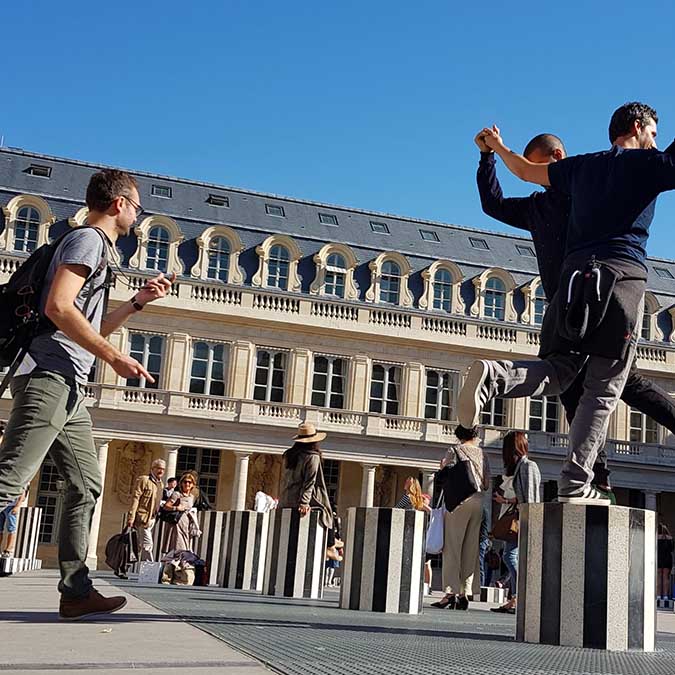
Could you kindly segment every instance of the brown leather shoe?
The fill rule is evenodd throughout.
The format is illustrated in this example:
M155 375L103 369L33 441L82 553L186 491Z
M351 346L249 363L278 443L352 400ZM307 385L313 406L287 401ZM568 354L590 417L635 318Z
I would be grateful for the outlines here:
M74 621L112 613L121 609L127 604L127 599L122 596L116 596L108 598L102 596L99 592L92 588L88 595L84 597L75 599L69 599L62 596L60 601L59 616L62 620Z

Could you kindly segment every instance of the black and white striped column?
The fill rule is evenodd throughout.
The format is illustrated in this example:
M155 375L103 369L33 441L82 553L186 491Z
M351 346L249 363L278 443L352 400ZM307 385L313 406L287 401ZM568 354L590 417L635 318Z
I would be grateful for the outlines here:
M192 551L200 558L206 562L207 566L208 575L203 585L213 585L217 583L218 573L218 567L220 562L222 531L222 524L227 512L220 511L203 511L198 513L199 526L202 533L201 537L192 540Z
M42 564L41 560L37 559L37 549L39 541L39 534L42 515L42 507L20 507L18 514L15 549L13 558L6 559L0 559L0 573L11 574L40 569Z
M480 587L480 602L489 603L504 604L506 601L506 588L488 587ZM473 601L478 600L474 595Z
M218 547L214 546L214 554L218 551L217 577L215 583L225 588L262 591L268 537L269 513L262 513L251 511L230 511L223 513L219 530L214 523L214 536L218 537ZM211 569L216 569L215 561Z
M268 535L263 592L268 595L290 597L320 599L323 595L323 584L325 567L326 531L319 522L319 511L313 509L308 515L301 518L297 509L278 509L271 512Z
M656 619L655 596L656 566L656 519L654 511L615 506L545 503L524 505L520 511L519 562L516 641L621 651L628 650L654 651Z
M346 609L398 613L419 614L422 610L423 575L426 533L425 513L420 511L391 508L372 508L361 507L348 509L347 534L345 540L345 555L340 594L340 607Z

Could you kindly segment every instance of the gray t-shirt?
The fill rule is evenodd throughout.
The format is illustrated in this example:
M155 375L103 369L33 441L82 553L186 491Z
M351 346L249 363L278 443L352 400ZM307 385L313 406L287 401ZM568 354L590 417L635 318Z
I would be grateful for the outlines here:
M58 247L48 269L39 308L43 311L57 267L64 264L83 265L87 267L89 275L96 270L100 271L92 279L84 284L75 301L75 306L81 310L94 329L99 333L104 306L105 290L104 283L106 278L107 264L99 270L105 246L101 234L93 229L86 226L79 232L68 235ZM86 383L95 357L59 330L55 332L40 335L33 340L29 352L17 370L17 375L26 375L36 368L57 373L81 383ZM94 290L85 312L84 307L90 292L90 287Z

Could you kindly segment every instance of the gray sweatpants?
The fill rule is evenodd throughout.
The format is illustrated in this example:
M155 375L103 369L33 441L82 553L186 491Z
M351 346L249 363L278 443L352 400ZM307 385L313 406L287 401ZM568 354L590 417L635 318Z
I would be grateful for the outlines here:
M615 360L598 356L586 356L575 354L555 354L538 361L488 361L490 377L487 383L489 387L489 398L516 398L541 395L552 396L565 391L572 383L586 363L587 369L583 385L584 390L569 431L569 448L558 484L559 495L575 495L583 491L593 478L592 468L605 439L610 417L620 399L635 353L637 342L637 334L633 334L625 359ZM642 310L640 310L637 325L641 325Z

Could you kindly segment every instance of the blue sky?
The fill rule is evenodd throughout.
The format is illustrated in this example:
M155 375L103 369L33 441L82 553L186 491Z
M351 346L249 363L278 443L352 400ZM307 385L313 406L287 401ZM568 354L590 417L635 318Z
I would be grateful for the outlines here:
M607 147L607 124L612 111L625 100L644 99L660 112L660 143L665 147L675 135L675 89L673 85L675 3L658 0L645 6L636 3L570 0L566 3L483 3L372 1L330 3L258 0L183 3L172 0L104 3L35 1L2 7L2 103L0 125L5 144L39 152L345 205L496 230L508 230L481 213L474 182L477 152L472 139L479 128L496 121L507 143L520 150L533 134L547 130L563 136L571 154ZM675 195L661 196L649 246L649 254L675 259ZM524 195L532 190L500 170L506 193Z

